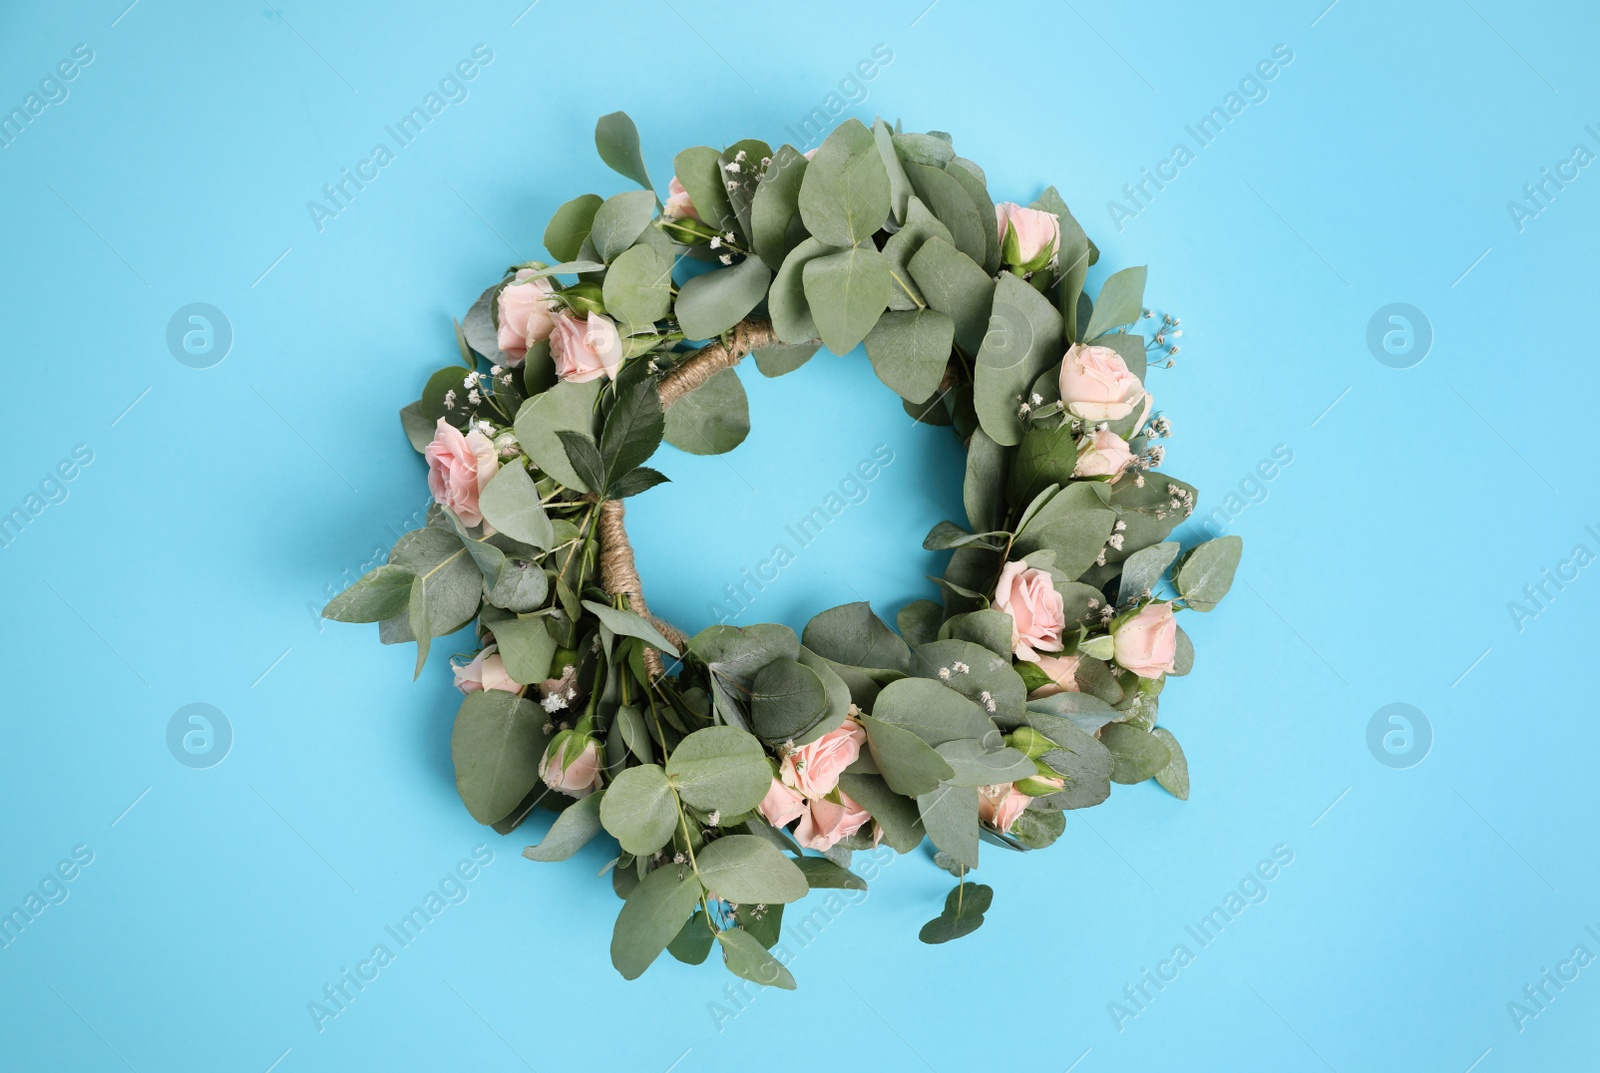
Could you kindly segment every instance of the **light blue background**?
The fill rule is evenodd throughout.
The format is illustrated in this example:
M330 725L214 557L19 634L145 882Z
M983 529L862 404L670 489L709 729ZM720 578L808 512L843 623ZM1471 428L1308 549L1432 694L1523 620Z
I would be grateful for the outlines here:
M1564 2L1033 3L733 4L432 3L89 1L0 12L0 107L9 112L80 42L95 59L0 156L5 418L0 508L18 506L79 443L94 459L1 555L5 685L0 908L17 904L79 843L95 860L0 957L6 1068L92 1070L576 1069L816 1069L819 1062L885 1069L1535 1070L1592 1064L1600 969L1591 965L1520 1029L1506 1005L1600 929L1593 674L1600 568L1589 566L1519 628L1506 606L1600 531L1588 430L1598 374L1590 356L1600 169L1587 168L1519 231L1506 206L1600 126L1593 6ZM453 352L450 323L509 262L533 256L551 210L576 193L624 189L592 152L595 116L622 107L638 120L653 175L664 188L676 148L785 133L836 92L852 114L950 130L1000 194L1025 202L1054 181L1104 252L1097 272L1149 262L1151 305L1183 316L1180 364L1152 381L1176 428L1167 469L1199 485L1207 513L1282 443L1294 458L1228 526L1248 549L1233 597L1193 623L1197 668L1167 691L1162 718L1185 742L1195 784L1187 805L1151 785L1120 789L1044 854L984 857L996 904L977 936L936 948L915 940L950 881L921 852L884 867L871 892L795 953L798 993L763 993L733 1020L715 1014L730 976L666 961L627 985L606 960L615 902L597 845L560 867L519 858L544 821L503 840L473 823L455 797L447 744L455 705L442 645L415 685L409 648L379 648L373 628L318 623L313 612L409 525L426 489L394 414ZM930 589L920 535L957 508L958 451L945 433L912 426L857 352L770 383L745 367L755 431L728 459L660 458L674 481L629 507L650 599L691 631L712 621L706 605L879 444L896 461L737 621L803 621L825 606L866 597L885 615ZM481 42L495 58L396 161L320 232L305 207ZM322 1032L305 1009L479 843L494 862ZM1119 231L1106 207L1282 43L1295 58L1221 135ZM167 320L191 301L221 307L236 336L225 362L196 371L167 352ZM167 720L192 701L221 708L235 736L221 765L192 771L167 751ZM1394 301L1424 310L1436 339L1421 365L1394 370L1368 351L1368 319ZM1419 707L1435 738L1422 764L1395 771L1368 752L1367 721L1392 701ZM1280 843L1295 859L1209 948L1185 932ZM1195 960L1120 1029L1107 1006L1182 943ZM880 43L894 58L856 93L839 84Z

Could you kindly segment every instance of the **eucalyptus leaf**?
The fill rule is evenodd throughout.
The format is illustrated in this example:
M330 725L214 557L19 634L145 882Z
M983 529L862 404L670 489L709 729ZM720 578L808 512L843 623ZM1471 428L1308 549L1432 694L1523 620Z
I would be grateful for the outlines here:
M592 839L602 828L600 817L601 803L606 793L602 790L579 800L570 805L559 814L544 838L536 845L525 847L522 855L527 859L544 862L554 862L568 859Z
M715 726L695 731L678 744L668 759L665 771L684 802L703 812L719 811L730 818L751 811L761 802L771 784L771 770L760 742L749 733L731 726Z
M1156 727L1151 731L1152 735L1161 740L1169 749L1171 757L1167 765L1156 773L1155 777L1159 785L1181 800L1188 800L1190 791L1189 772L1186 757L1176 738L1164 727Z
M491 621L486 615L483 623L490 628L507 672L515 681L529 684L542 682L551 677L559 677L562 669L551 666L557 646L546 625L544 616L511 616Z
M677 804L663 768L654 764L645 764L623 770L606 790L599 814L600 822L627 852L642 855L654 853L670 840L679 822Z
M725 186L718 150L703 146L685 148L675 156L674 161L676 177L689 195L697 214L702 221L721 232L734 231L739 225Z
M680 289L675 309L684 337L692 339L713 338L732 328L747 316L766 295L773 274L765 263L755 257L748 257L731 267L708 272L688 280Z
M680 653L676 646L670 641L647 619L631 610L618 608L591 600L582 600L582 606L595 615L615 634L640 638L649 645L673 657L678 657Z
M982 345L987 328L994 294L994 283L976 262L940 237L930 237L908 262L908 268L916 285L932 308L948 315L953 320L955 343L969 354L976 354Z
M949 741L968 738L984 741L998 739L998 733L982 708L952 689L946 688L935 678L907 678L888 684L879 695L872 713L877 720L893 724L915 734L930 745L936 747Z
M806 363L816 352L819 348L818 344L807 343L803 344L777 344L756 348L751 355L754 359L760 372L765 376L770 378L784 375L797 369Z
M1175 585L1189 607L1198 611L1208 611L1214 608L1230 589L1242 554L1242 539L1236 535L1227 535L1200 544L1187 553L1175 576Z
M352 623L378 622L404 612L408 607L411 588L416 576L411 571L400 566L384 564L369 572L326 605L322 612L323 618Z
M497 690L480 690L467 695L459 709L452 734L451 747L458 792L474 819L483 824L491 824L510 814L539 782L539 766L548 740L543 729L547 716L538 706L514 693Z
M1120 270L1106 280L1094 305L1092 316L1085 331L1085 338L1092 341L1116 328L1133 323L1141 317L1147 274L1145 265Z
M1114 764L1112 779L1118 783L1131 784L1145 781L1164 769L1171 762L1172 752L1165 742L1144 729L1124 723L1112 723L1103 728L1100 740L1111 754Z
M626 980L637 979L678 934L701 898L703 888L689 867L668 864L652 871L630 891L616 922L611 945L612 963Z
M722 454L732 450L744 441L750 430L748 396L734 368L724 368L693 391L678 399L666 413L665 440L680 449L696 455Z
M577 475L568 459L559 435L562 430L593 435L595 406L604 385L601 379L587 382L561 381L549 390L524 402L516 415L515 434L523 450L540 470L561 484L578 492L593 491Z
M744 929L736 927L719 931L715 940L722 946L725 965L735 976L767 986L774 986L787 990L795 990L796 983L791 973L762 945L761 941Z
M600 259L610 264L635 243L651 221L656 209L656 196L652 190L639 190L618 194L606 199L596 211L592 222L589 240Z
M802 285L812 318L825 345L836 354L845 354L861 343L872 330L889 301L891 286L888 263L880 252L868 245L811 258L802 268Z
M622 252L607 270L602 286L602 297L608 314L624 326L647 327L666 317L671 308L673 258L653 245L639 243Z
M892 791L885 780L879 775L845 773L840 776L839 789L871 814L883 831L883 841L898 853L908 853L921 843L925 833L916 802Z
M595 143L600 156L609 167L647 189L651 189L651 183L642 156L638 131L632 119L625 112L619 111L602 116L597 122L595 132Z
M820 241L842 248L864 242L883 226L891 211L890 179L872 133L857 119L848 119L838 125L820 147L805 170L799 193L799 210L808 231Z
M843 889L864 891L868 889L867 882L846 868L840 866L824 858L807 856L799 858L794 862L804 875L810 889Z
M697 853L696 862L702 880L706 888L726 900L738 903L789 903L803 898L809 889L805 874L769 841L756 835L727 835L715 840Z
M920 291L913 282L909 270L909 261L929 238L938 237L947 242L953 242L950 230L930 212L920 199L912 197L908 200L903 226L886 241L883 252L890 265L894 287L891 294L890 308L896 310L909 310L922 308L926 304Z
M751 725L755 733L771 746L802 739L829 711L829 699L821 680L812 669L799 662L780 658L769 663L756 674L750 699Z
M503 466L481 491L478 505L483 517L497 530L521 542L545 551L554 545L554 531L534 483L520 459L513 459Z
M754 196L751 209L751 237L757 254L776 272L796 243L792 238L791 224L799 211L799 193L807 165L806 158L791 145L782 145L775 151Z
M904 399L915 402L931 397L938 389L950 359L955 326L948 315L932 309L884 313L864 339L866 351L880 380Z
M592 229L595 216L604 200L596 194L584 194L563 204L553 216L544 234L544 245L551 255L561 262L571 261L577 258Z
M999 444L1013 447L1022 442L1024 427L1019 408L1026 400L1035 379L1054 363L1059 362L1064 351L1061 316L1044 296L1017 276L1009 272L1001 275L994 292L990 323L977 356L974 371L974 404L984 431Z
M1129 556L1123 563L1118 595L1118 605L1135 600L1156 589L1167 570L1182 549L1177 542L1163 542L1140 550Z
M937 848L968 869L978 868L979 831L978 814L978 791L974 788L945 785L917 798L918 809L929 838Z
M818 338L818 330L804 287L804 270L811 260L834 254L835 249L814 238L807 238L795 246L789 253L773 281L768 296L769 310L775 333L782 342L788 344L806 344Z
M860 716L861 725L865 728L872 757L889 788L904 797L913 797L934 791L942 782L955 778L956 771L943 756L914 732L902 726L869 716Z
M978 207L960 179L944 168L907 162L906 172L917 196L950 231L955 248L970 258L984 275L989 276L984 268L988 255L988 244L984 222ZM991 206L990 227L994 226Z
M943 613L942 607L934 601L924 599L910 602L897 613L896 624L901 635L910 645L919 645L936 639Z
M806 648L835 663L851 667L886 669L903 673L909 671L911 653L904 640L894 633L872 610L866 601L832 607L814 616L806 626L801 639Z

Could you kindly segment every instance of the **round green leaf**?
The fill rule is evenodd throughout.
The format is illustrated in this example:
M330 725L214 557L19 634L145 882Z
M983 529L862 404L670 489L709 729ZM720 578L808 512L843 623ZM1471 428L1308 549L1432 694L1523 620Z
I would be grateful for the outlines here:
M689 280L680 288L675 311L684 336L691 339L707 339L715 337L735 326L765 297L772 278L772 271L758 258L748 257L735 265L699 275Z
M678 821L677 806L665 772L658 765L649 764L625 769L606 790L600 811L600 821L628 853L643 855L653 853L669 840Z
M706 889L724 899L738 903L789 903L803 898L809 889L804 873L765 838L754 835L729 835L716 840L697 853L696 864Z
M747 394L735 370L729 367L718 372L700 387L679 399L666 413L664 438L675 447L693 454L704 455L722 454L732 450L744 441L750 430Z
M539 707L515 694L499 690L483 690L469 694L461 704L453 729L451 747L458 791L473 818L484 824L492 824L509 815L539 782L538 769L547 741L543 728L547 716Z
M1124 723L1115 723L1107 726L1101 731L1100 741L1111 754L1114 764L1111 778L1118 783L1131 784L1145 781L1164 769L1171 762L1172 752L1162 739L1141 728Z
M752 728L763 740L773 745L802 738L827 713L829 700L821 679L809 668L794 660L776 659L761 669L755 677L750 703Z
M830 134L806 168L799 192L799 209L808 232L827 244L844 247L864 242L883 226L891 212L890 179L872 133L857 119L847 119Z
M620 254L607 270L602 286L602 297L608 314L621 323L640 328L651 325L666 316L671 306L673 258L653 245L640 242Z
M732 726L713 726L694 732L680 742L668 761L665 771L684 802L703 812L719 811L730 817L753 810L765 795L771 784L771 770L760 742L749 733Z
M686 866L668 864L652 871L630 891L615 925L611 946L612 963L624 978L631 980L640 976L678 934L700 900L702 888L693 871Z

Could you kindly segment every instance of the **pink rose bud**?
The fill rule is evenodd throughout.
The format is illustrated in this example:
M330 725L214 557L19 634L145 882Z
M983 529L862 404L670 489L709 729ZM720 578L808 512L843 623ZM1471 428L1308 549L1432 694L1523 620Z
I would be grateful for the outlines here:
M669 196L663 204L662 218L669 221L686 218L700 219L689 195L675 175L669 182Z
M426 447L424 453L429 468L428 483L433 499L454 513L465 527L482 525L484 520L479 510L479 497L483 488L499 471L498 453L492 440L475 430L464 434L443 418L437 421L435 437Z
M1022 207L1015 203L1003 202L995 206L997 227L1004 257L1007 263L1025 272L1037 271L1047 266L1060 250L1060 220L1054 213Z
M500 349L511 358L513 364L520 363L525 357L527 349L534 343L549 337L554 327L554 286L547 277L529 281L534 269L522 268L517 271L513 282L502 288L498 297L499 325L497 339Z
M602 781L600 745L586 736L581 751L569 764L566 759L568 742L576 735L577 731L565 731L556 735L547 748L539 768L540 776L549 788L576 798L583 798L598 789Z
M1081 660L1081 656L1051 656L1041 655L1034 661L1051 680L1049 683L1038 687L1029 693L1029 699L1036 699L1066 692L1082 692L1075 677Z
M1108 430L1099 430L1079 440L1077 462L1072 475L1076 477L1117 477L1135 460L1127 442L1123 438Z
M1015 658L1036 663L1039 657L1037 649L1060 651L1063 647L1062 634L1065 624L1063 599L1054 586L1049 572L1029 567L1023 561L1012 561L1005 565L1000 576L992 609L1010 614L1013 620L1012 642Z
M605 376L614 380L622 363L622 346L619 332L614 322L601 314L590 312L586 321L567 314L558 314L550 339L552 356L559 379L582 383Z
M456 686L463 694L488 689L499 690L514 693L521 693L524 684L517 682L509 675L495 644L491 644L477 654L470 662L463 666L452 666Z
M1079 418L1093 422L1123 419L1140 403L1146 400L1147 393L1116 350L1104 346L1073 344L1065 354L1060 375L1060 393L1066 408Z
M795 839L802 847L823 851L830 849L844 838L854 834L872 819L871 815L847 795L839 792L840 802L835 803L824 798L810 800L808 810L800 816L800 821L794 832Z
M1113 633L1114 657L1118 664L1141 677L1153 679L1174 670L1177 628L1171 603L1160 602L1147 605L1136 614L1116 627Z
M1061 790L1065 785L1064 778L1052 775L1045 775L1042 771L1039 775L1017 781L1012 784L1014 792L1029 797L1044 796Z
M761 813L773 827L783 827L800 817L806 810L805 802L799 793L775 777L765 796L758 806Z
M783 781L808 798L824 797L836 788L841 773L857 760L867 736L859 724L847 719L841 726L806 745L796 748L782 761L781 772Z
M806 151L801 155L809 162L813 160L818 151L820 150L821 146L816 147Z
M980 787L978 793L978 812L980 821L991 826L1000 833L1007 833L1018 818L1027 808L1031 798L1027 795L1018 791L1009 783Z

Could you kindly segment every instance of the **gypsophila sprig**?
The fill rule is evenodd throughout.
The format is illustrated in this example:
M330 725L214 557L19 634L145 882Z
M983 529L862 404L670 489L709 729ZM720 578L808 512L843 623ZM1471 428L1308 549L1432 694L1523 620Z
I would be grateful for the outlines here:
M812 153L753 139L679 152L664 202L651 190L633 121L615 112L595 130L602 159L643 188L563 203L543 234L549 260L512 265L471 307L455 333L462 361L436 371L401 416L434 498L424 527L402 536L387 560L327 605L327 618L379 624L384 643L415 642L420 676L433 639L475 624L476 647L451 662L462 700L450 743L459 794L473 818L507 835L539 807L557 814L528 859L564 861L604 832L610 882L623 901L610 951L617 970L634 979L666 952L697 965L717 946L729 971L764 984L793 988L781 945L782 907L819 888L866 889L850 866L853 851L910 853L928 839L958 883L921 938L942 943L977 930L992 907L993 889L967 882L980 846L1040 850L1063 834L1066 812L1106 801L1112 783L1155 781L1186 798L1188 761L1156 713L1168 678L1189 673L1194 651L1176 616L1213 609L1230 588L1242 549L1235 535L1183 547L1174 530L1195 511L1195 488L1161 472L1172 423L1153 411L1150 370L1173 363L1180 320L1144 308L1145 268L1109 273L1093 299L1082 288L1098 251L1052 186L1029 205L991 200L981 168L956 154L948 137L846 120ZM743 442L750 416L734 366L752 352L765 375L791 372L823 347L846 356L862 344L876 374L917 420L951 427L966 449L965 522L937 521L922 546L950 554L938 595L900 608L893 629L862 602L820 611L798 636L785 625L712 626L689 638L648 611L624 523L624 502L669 478L649 465L663 441L690 453L721 454ZM701 389L695 409L720 408L717 421L674 416L674 404Z

